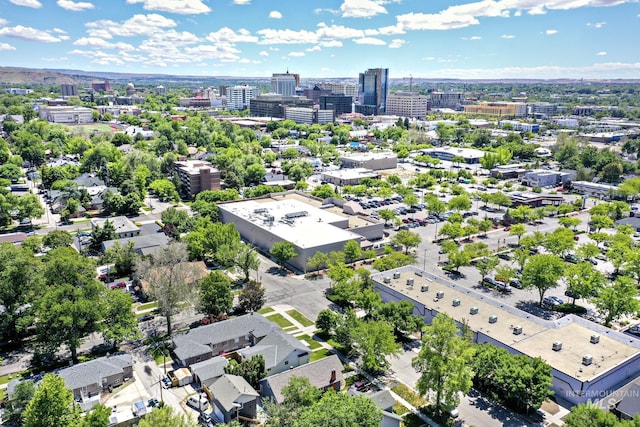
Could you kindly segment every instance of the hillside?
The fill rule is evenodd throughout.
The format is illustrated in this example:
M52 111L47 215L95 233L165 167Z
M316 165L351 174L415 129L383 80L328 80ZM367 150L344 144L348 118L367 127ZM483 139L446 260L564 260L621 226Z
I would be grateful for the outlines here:
M59 73L41 70L13 67L0 67L0 84L30 85L31 84L52 84L77 83L77 80L72 76Z

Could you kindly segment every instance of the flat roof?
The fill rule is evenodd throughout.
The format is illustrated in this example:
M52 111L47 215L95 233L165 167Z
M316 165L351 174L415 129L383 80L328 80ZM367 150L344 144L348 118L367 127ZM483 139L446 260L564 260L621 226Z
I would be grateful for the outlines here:
M379 173L367 168L350 168L348 169L341 169L339 170L322 172L323 176L340 179L349 179L364 178L368 177L373 178L379 176Z
M346 159L358 161L363 161L380 159L393 158L397 157L396 153L389 151L383 152L376 152L354 153L348 153L340 157Z
M631 357L640 353L640 340L634 338L573 315L567 315L555 321L546 320L506 304L487 295L412 266L410 266L371 275L378 287L386 287L424 305L424 311L444 312L459 322L467 321L471 329L486 335L499 342L531 357L541 357L556 370L583 382L592 380ZM592 355L593 363L587 367L581 363L584 355ZM553 351L552 346L555 341L562 341L562 350ZM589 340L593 334L599 334L599 342L595 345ZM522 327L522 333L516 336L512 330L515 325ZM443 298L435 300L437 291L445 292ZM493 315L497 316L496 323L490 323L488 318ZM478 314L470 314L471 307L478 307ZM414 281L413 287L407 286L407 281L411 277ZM427 292L421 292L422 285L429 285ZM457 307L452 304L455 298L461 302ZM400 277L394 279L393 272L400 272ZM383 283L384 278L389 278L390 283Z
M450 154L456 156L460 156L464 158L482 158L487 153L480 150L468 148L452 147L437 147L423 150L421 151L432 153L443 153Z
M252 199L218 204L221 210L226 211L264 229L283 240L288 241L302 249L351 240L361 241L362 236L331 224L348 220L347 216L340 215L329 209L321 209L311 204L301 200L302 196L289 194L286 196L294 196L279 199L267 198ZM268 217L273 217L273 221L269 221ZM288 213L291 218L286 218ZM296 214L301 215L292 217Z
M203 167L208 169L215 170L211 162L200 160L186 160L184 161L178 161L174 162L174 165L178 166L180 170L184 171L191 174L198 174Z

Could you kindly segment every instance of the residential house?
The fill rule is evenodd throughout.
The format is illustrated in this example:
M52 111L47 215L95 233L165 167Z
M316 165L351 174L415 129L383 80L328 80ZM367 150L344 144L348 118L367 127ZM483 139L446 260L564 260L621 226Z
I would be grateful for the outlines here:
M224 369L229 363L228 359L222 356L217 356L210 359L200 362L191 365L189 368L194 378L194 382L198 384L206 391L210 388L213 383L225 373Z
M143 256L152 254L161 248L165 247L172 240L165 233L156 233L142 236L137 236L121 239L110 240L102 242L102 247L103 253L114 246L116 242L125 247L131 243L133 244L133 250L138 254Z
M393 407L396 402L389 390L382 390L371 395L366 395L375 403L378 408L382 410L383 417L380 426L383 427L400 427L402 422L402 418L393 412Z
M108 221L114 226L116 236L120 239L132 237L140 235L140 229L130 220L124 216L118 216L110 218L95 218L91 219L92 230L98 227L104 228L105 223Z
M213 414L220 422L229 423L234 419L247 421L256 420L257 416L257 402L259 394L243 377L234 375L224 374L213 383L210 388Z
M57 374L63 378L67 387L72 390L76 402L85 411L100 403L100 394L111 389L121 385L133 377L133 362L132 357L128 354L122 353L103 357L68 367L57 372Z
M264 378L260 383L261 395L263 399L272 399L275 403L280 404L284 401L282 390L289 382L292 377L301 377L308 378L311 384L322 391L326 391L331 388L339 392L344 386L344 378L342 374L343 367L338 355L331 355L331 356Z

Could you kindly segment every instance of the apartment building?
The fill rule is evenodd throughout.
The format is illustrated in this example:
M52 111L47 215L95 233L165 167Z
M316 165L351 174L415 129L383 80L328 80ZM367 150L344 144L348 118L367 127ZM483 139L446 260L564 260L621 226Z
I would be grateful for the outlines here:
M187 160L174 162L174 168L182 183L182 192L190 197L193 197L202 191L211 190L220 190L221 186L220 171L213 167L210 162L193 160Z
M243 110L249 108L250 102L251 100L256 98L259 94L259 90L256 86L242 85L235 86L226 88L227 106L227 110Z

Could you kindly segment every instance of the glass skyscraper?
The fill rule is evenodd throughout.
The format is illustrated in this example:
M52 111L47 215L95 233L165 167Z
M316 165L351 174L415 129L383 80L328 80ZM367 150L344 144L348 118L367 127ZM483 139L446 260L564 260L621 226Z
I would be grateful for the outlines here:
M384 114L386 111L386 106L388 91L388 68L377 68L373 69L369 69L364 72L359 74L359 90L358 97L359 105L356 105L356 111L368 115L373 115Z

